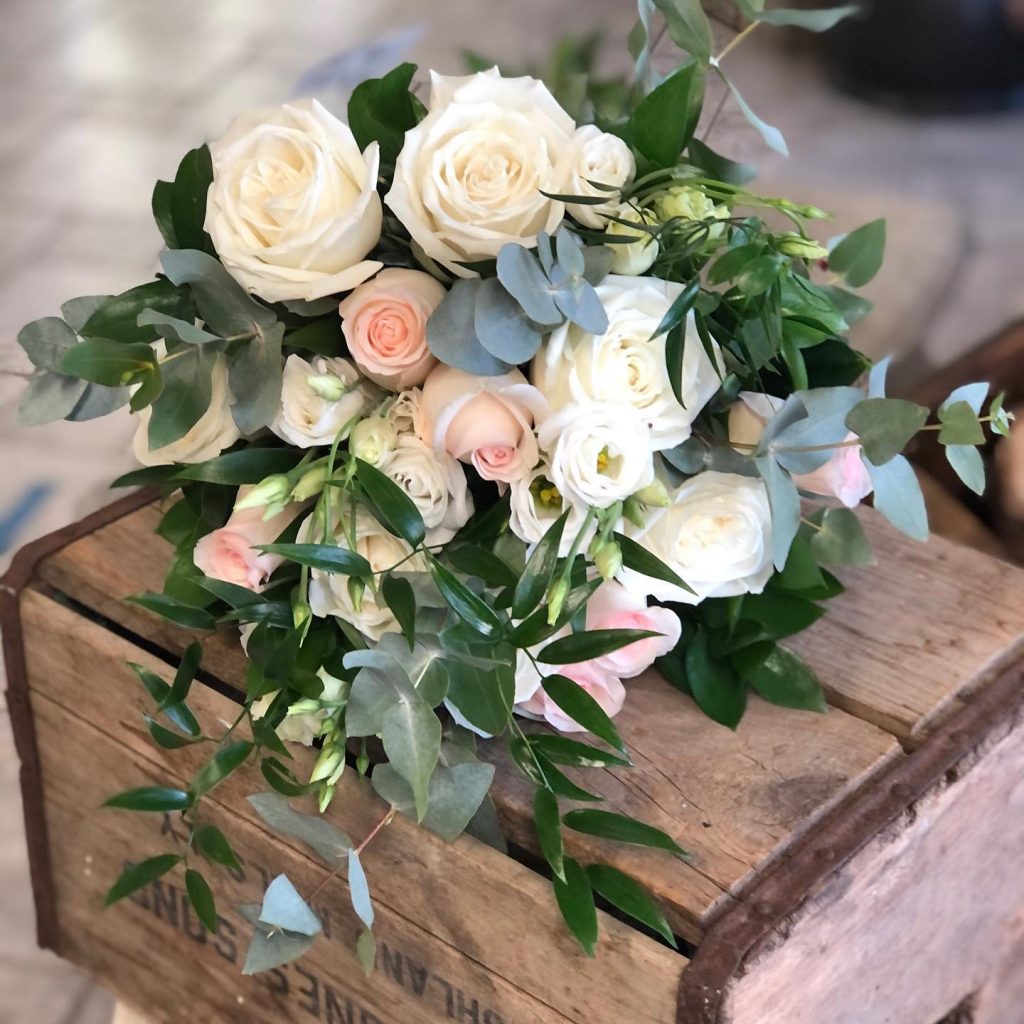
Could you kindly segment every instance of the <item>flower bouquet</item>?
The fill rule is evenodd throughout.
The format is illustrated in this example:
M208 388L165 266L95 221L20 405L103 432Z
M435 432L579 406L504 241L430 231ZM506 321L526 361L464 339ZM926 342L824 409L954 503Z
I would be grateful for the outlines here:
M396 812L451 840L465 831L499 843L488 793L495 768L477 757L477 744L501 744L535 790L536 836L567 924L588 953L596 941L595 894L675 943L666 919L644 887L614 868L579 865L563 848L564 828L686 856L678 837L598 806L581 768L629 769L629 746L614 724L634 678L652 666L718 724L737 726L751 690L777 704L823 712L825 703L813 671L779 642L813 623L842 588L831 569L872 560L855 507L867 497L896 527L919 539L928 533L924 505L903 449L921 431L935 432L956 472L980 491L983 422L1004 433L1009 418L983 383L959 389L936 411L885 396L885 363L872 368L843 335L870 307L855 291L879 269L885 233L879 220L821 246L806 229L823 211L749 190L750 172L696 137L706 77L717 75L769 145L785 147L779 132L756 117L723 73L707 20L694 0L641 0L630 83L561 75L558 94L534 76L506 77L493 67L460 78L431 74L425 106L409 64L354 89L345 122L312 99L240 116L220 140L187 153L174 180L156 184L152 210L166 245L157 279L117 296L82 296L18 336L35 369L21 408L21 421L86 420L128 406L139 420L133 448L143 467L116 484L158 486L168 501L158 532L176 548L163 591L133 598L145 608L198 633L240 628L248 666L239 717L219 735L204 735L187 702L203 649L193 642L172 681L136 668L153 704L145 726L165 750L207 743L210 755L187 789L148 786L112 796L109 807L181 814L188 849L131 864L109 890L112 902L181 867L196 916L213 930L218 919L203 865L236 866L230 838L204 819L204 797L244 764L258 764L271 791L250 798L268 824L298 837L327 836L365 929L357 951L371 967L373 911L362 859ZM306 898L281 874L248 914L255 928L246 971L269 969L303 953L321 928ZM369 835L352 839L287 801L308 796L323 813L345 771L364 775L389 808ZM766 21L823 29L847 12L768 10L742 0L751 28ZM656 17L686 58L666 76L650 66ZM294 744L317 748L311 772L295 768Z

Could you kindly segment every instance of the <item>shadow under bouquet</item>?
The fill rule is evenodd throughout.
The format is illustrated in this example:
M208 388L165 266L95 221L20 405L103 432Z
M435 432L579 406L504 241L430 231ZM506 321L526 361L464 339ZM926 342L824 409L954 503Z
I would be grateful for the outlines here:
M870 305L856 293L881 263L885 225L878 220L821 246L806 229L823 211L749 190L750 171L697 139L706 79L716 78L771 146L785 147L777 130L759 120L722 72L708 22L695 4L641 2L630 84L562 75L556 95L541 79L485 69L460 78L431 74L425 104L409 64L355 88L345 122L312 99L241 115L218 141L187 153L173 181L156 184L152 209L166 245L160 276L119 296L78 297L18 336L36 369L20 411L23 423L89 419L128 406L139 422L134 451L144 467L117 484L157 486L169 500L158 532L177 549L163 591L134 598L146 608L200 634L240 627L249 665L239 718L219 736L203 736L187 702L203 651L197 640L171 681L137 670L154 703L146 724L154 743L168 750L208 742L212 753L190 785L137 788L110 798L111 807L180 814L189 850L133 863L111 888L111 902L182 866L196 916L216 929L216 908L197 859L232 868L231 839L203 819L203 798L243 764L259 764L270 791L250 800L269 824L333 852L328 868L347 872L354 909L366 927L357 949L371 965L373 912L362 864L372 838L399 812L450 840L466 831L500 844L488 792L495 769L476 749L500 743L535 789L536 835L567 923L588 953L596 942L595 894L674 943L666 918L641 885L612 868L579 865L563 847L565 829L685 855L684 838L600 807L579 768L629 768L629 745L614 724L635 677L653 667L719 724L736 727L751 690L776 704L821 711L826 705L814 672L779 641L811 625L842 587L830 569L873 558L855 509L866 497L901 531L925 538L925 507L903 448L921 431L933 431L966 484L981 490L983 422L1003 433L1009 418L983 383L958 389L937 411L885 396L885 363L872 368L844 337ZM282 874L248 913L256 931L245 970L265 970L302 954L321 927L308 902ZM358 843L286 801L307 796L324 812L344 771L366 776L387 807L376 829ZM822 29L845 12L768 11L748 0L749 30L765 20ZM665 76L650 61L655 6L685 59ZM312 771L297 772L294 745L317 747Z

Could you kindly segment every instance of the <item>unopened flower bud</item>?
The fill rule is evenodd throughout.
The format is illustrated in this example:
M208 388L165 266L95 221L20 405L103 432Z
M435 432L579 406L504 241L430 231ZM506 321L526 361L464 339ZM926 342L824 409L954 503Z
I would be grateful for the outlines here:
M303 698L290 705L286 712L287 716L302 714L317 713L320 709L320 701L308 698Z
M339 766L344 764L344 750L335 748L331 745L326 745L319 755L309 779L310 783L314 783L328 780L337 770Z
M670 504L670 497L664 484L661 480L656 478L652 483L635 493L634 497L643 504L650 507L665 508Z
M397 445L397 433L391 422L381 416L370 416L357 423L351 433L349 440L350 451L357 457L370 464L376 466L383 462L387 455L394 451Z
M333 799L335 794L336 786L328 784L321 787L318 796L318 809L321 814L325 813Z
M361 578L352 576L348 578L347 586L350 599L352 603L353 609L357 614L361 611L366 584Z
M276 474L265 478L258 484L248 489L234 505L236 511L286 503L291 491L291 486L287 476L283 474Z
M306 380L308 386L318 396L326 401L335 402L341 399L348 389L346 383L336 375L331 373L311 374Z
M646 524L645 507L636 496L630 496L623 504L623 516L631 523L638 528L643 528Z
M554 624L560 615L569 590L569 580L564 576L560 576L552 585L549 590L547 599L548 611L547 621L549 625Z
M811 261L818 260L828 256L828 250L813 240L805 238L794 231L780 237L776 243L778 250L786 255Z
M601 575L602 579L607 580L613 579L622 568L622 555L620 545L613 541L603 541L597 547L593 554L594 563Z
M293 623L296 630L301 629L311 617L312 613L311 608L305 598L296 600L293 604Z
M311 468L299 479L291 493L292 501L305 501L320 494L326 485L328 477L328 468L326 464Z

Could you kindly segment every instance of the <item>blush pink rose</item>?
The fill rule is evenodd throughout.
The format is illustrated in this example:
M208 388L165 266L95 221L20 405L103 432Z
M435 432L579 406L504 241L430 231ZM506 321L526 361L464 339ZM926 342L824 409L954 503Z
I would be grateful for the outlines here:
M419 410L418 427L422 439L436 449L445 451L461 461L471 463L483 479L510 483L526 476L538 462L539 450L533 427L547 412L547 402L518 369L496 377L480 377L440 364L431 373L424 384Z
M559 666L552 670L573 680L593 698L610 718L621 710L625 700L625 688L618 677L593 660L579 664ZM585 732L584 727L568 716L548 696L540 686L528 700L516 705L516 710L545 721L560 732Z
M339 306L343 332L352 358L364 375L389 390L396 391L420 385L438 361L427 348L426 333L427 320L446 295L442 285L428 274L411 269L389 268L355 289Z
M631 594L619 582L609 581L601 584L587 603L586 630L613 629L636 629L656 632L662 635L640 640L595 659L593 664L623 679L633 678L651 666L656 658L663 656L673 649L681 637L681 625L677 616L668 609L657 606L648 607L645 597Z
M265 522L262 507L234 511L224 526L200 538L195 547L193 555L194 564L206 576L258 591L283 561L283 557L258 551L256 546L272 544L305 507L303 503L293 503ZM251 488L240 488L240 499Z

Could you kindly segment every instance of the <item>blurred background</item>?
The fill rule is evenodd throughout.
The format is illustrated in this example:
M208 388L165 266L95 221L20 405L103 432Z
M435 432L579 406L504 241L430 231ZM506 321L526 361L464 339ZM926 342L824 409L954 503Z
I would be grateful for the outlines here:
M312 92L339 111L347 88L406 59L449 73L463 72L467 48L515 67L544 60L560 37L603 30L602 69L619 74L629 66L624 40L636 17L633 0L519 0L515 5L489 0L376 0L178 0L173 5L133 0L3 0L0 76L0 570L18 546L109 501L108 481L130 465L128 414L88 423L19 430L14 416L28 366L14 338L25 321L58 313L61 302L76 295L115 294L151 277L161 242L148 212L153 182L172 177L183 152L218 135L237 111ZM882 215L889 220L887 265L867 290L877 310L855 329L854 342L872 356L897 353L896 381L902 393L930 397L930 389L994 375L1017 396L1024 391L1024 331L1007 329L1024 314L1024 118L1018 105L1024 85L1024 4L1017 0L880 0L866 19L825 41L763 26L727 58L730 75L761 116L784 131L792 154L788 161L768 151L727 104L709 137L716 148L759 164L761 191L819 205L836 215L820 232L823 240ZM0 702L0 1024L107 1024L112 1003L68 967L35 949L14 752ZM1005 555L1006 540L995 536L1002 513L938 493L935 515L963 538ZM1002 339L977 358L977 346L994 336Z

